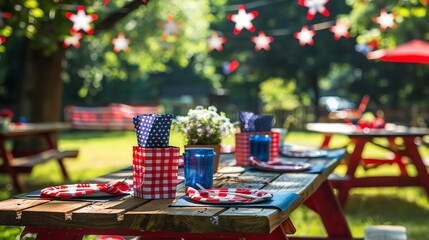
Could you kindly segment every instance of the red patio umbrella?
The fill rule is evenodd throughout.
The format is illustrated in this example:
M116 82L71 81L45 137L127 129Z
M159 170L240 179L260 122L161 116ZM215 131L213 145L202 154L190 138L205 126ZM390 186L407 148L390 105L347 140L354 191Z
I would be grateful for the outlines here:
M383 49L370 52L366 55L367 59L377 59L381 61L390 62L418 63L423 64L429 64L429 43L421 40L415 39L397 46L397 47L390 49Z

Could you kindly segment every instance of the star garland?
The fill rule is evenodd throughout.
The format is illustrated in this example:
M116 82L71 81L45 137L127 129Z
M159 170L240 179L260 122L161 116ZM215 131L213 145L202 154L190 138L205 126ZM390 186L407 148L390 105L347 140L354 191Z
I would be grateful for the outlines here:
M251 41L255 43L255 50L260 51L261 49L265 49L267 51L271 50L270 49L270 43L274 41L273 37L269 36L266 36L264 32L259 32L258 36L255 36L251 37Z
M317 28L316 24L312 26L303 26L299 32L294 32L289 29L278 29L267 32L272 32L271 36L267 36L264 31L260 31L257 36L253 36L249 39L255 43L255 51L266 50L270 50L270 45L274 40L273 36L286 35L292 34L299 42L300 46L310 45L314 45L313 37L316 35L316 31L324 29L329 29L334 35L334 40L338 41L342 38L350 38L349 30L351 25L343 21L337 20L335 23L323 28ZM84 6L80 5L77 8L77 13L66 12L66 17L74 23L70 31L72 35L64 40L64 47L72 46L76 48L80 47L80 39L84 36L83 34L75 35L80 31L89 34L93 34L93 30L90 24L98 18L97 14L86 15ZM243 29L247 29L250 33L256 30L252 22L259 15L258 11L247 12L244 4L238 4L237 14L230 14L226 17L235 24L233 32L237 36ZM330 1L328 0L297 0L298 5L308 8L307 19L312 20L315 16L318 13L326 17L330 16L330 12L325 5ZM379 16L374 18L373 21L380 25L380 29L384 31L388 28L396 28L395 19L396 15L392 13L387 13L386 9L382 9ZM161 38L165 40L172 35L179 36L179 28L182 23L174 22L174 17L170 15L165 23L158 24L164 28ZM215 50L219 51L223 51L223 45L228 39L224 36L220 37L218 32L212 32L211 36L208 40L209 50L211 51ZM113 51L117 52L129 50L128 46L129 40L124 37L123 33L120 33L117 38L111 39L115 46ZM256 1L245 4L250 8L254 8L288 0L274 0L269 2L261 1ZM3 20L11 17L10 13L0 11L0 26L3 26ZM367 43L365 48L375 48L373 41ZM230 8L237 8L237 5L224 6L224 9L233 10ZM420 0L421 4L425 6L429 4L429 0ZM108 5L111 0L104 0L104 5ZM364 49L364 47L356 45L356 48ZM143 3L147 4L148 0L141 0ZM57 4L60 6L65 4Z
M80 48L80 40L83 36L83 34L78 32L73 35L70 36L66 38L63 44L64 47L67 48L70 46L73 46L75 48Z
M234 22L235 22L234 33L236 35L237 35L241 32L243 28L247 29L250 32L254 32L255 28L251 22L254 18L255 18L260 14L256 11L253 11L249 13L247 13L244 5L241 3L238 7L238 13L236 14L232 14L228 15L228 19Z
M383 31L390 27L390 28L394 28L396 27L395 18L396 17L395 14L391 13L387 13L385 9L382 9L380 12L380 16L374 18L374 22L380 24L380 29Z
M128 46L130 42L130 40L126 38L122 32L121 31L118 35L118 37L113 39L112 42L114 45L114 52L118 53L118 52L122 51L127 52L129 51L129 47Z
M350 26L351 25L343 22L344 21L337 20L335 25L329 28L330 31L334 33L334 39L338 41L341 37L349 38L350 36L349 30Z
M313 37L317 34L316 33L314 30L311 30L308 28L309 27L304 25L301 30L302 31L294 33L294 37L298 39L301 46L303 46L307 44L310 45L314 45Z
M91 26L90 27L90 23L94 21L98 18L98 14L93 14L87 15L85 12L85 7L81 4L78 8L77 14L72 13L70 12L66 12L65 16L71 21L73 22L73 25L70 31L72 35L76 33L81 30L89 34L93 34L93 30Z
M298 0L298 4L309 8L308 12L307 17L308 20L312 20L316 14L318 12L324 16L327 17L331 14L325 6L325 4L330 0Z
M176 22L173 15L168 15L167 20L167 21L162 23L158 23L159 26L165 29L161 37L164 41L168 39L166 38L169 36L175 35L173 36L179 37L179 28L184 24L181 22Z
M219 36L218 32L212 32L212 34L208 41L209 46L209 50L211 51L215 49L218 51L222 51L223 50L223 46L221 45L227 41L226 37L219 37Z

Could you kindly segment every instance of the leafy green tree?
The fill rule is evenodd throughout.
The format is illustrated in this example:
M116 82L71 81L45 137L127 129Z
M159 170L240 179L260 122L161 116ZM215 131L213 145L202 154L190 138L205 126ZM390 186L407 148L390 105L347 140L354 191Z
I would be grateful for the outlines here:
M260 85L260 89L259 96L263 104L263 111L267 113L274 113L276 117L276 121L279 126L289 129L291 122L289 122L291 119L290 114L299 107L303 105L301 97L296 94L296 80L292 80L286 81L280 78L273 78L263 81Z
M329 72L334 63L352 62L363 57L354 50L354 40L341 38L338 42L334 40L333 33L328 30L328 26L334 25L336 19L349 12L350 8L342 1L328 2L327 7L332 14L327 18L317 14L313 20L306 20L308 9L298 5L296 1L280 1L266 2L258 4L244 3L248 12L256 10L260 13L252 22L257 30L252 33L244 29L237 35L232 34L234 23L226 19L227 14L237 14L237 4L241 1L228 1L228 7L218 8L219 19L212 24L211 28L221 32L228 39L224 46L224 51L220 52L212 51L211 56L217 61L216 65L220 66L225 61L236 59L241 63L239 68L236 72L224 77L222 82L223 87L233 89L236 95L234 100L246 104L248 108L256 107L255 111L260 110L258 97L260 83L270 78L296 79L297 93L310 96L315 114L320 96L320 82ZM304 25L314 28L319 28L314 38L315 44L311 46L300 46L298 41L294 36L294 32L299 32ZM254 51L255 44L249 39L253 36L257 35L259 31L264 31L266 35L273 36L274 40L269 51ZM245 94L246 97L239 98L240 94Z
M21 43L22 55L15 59L21 61L21 73L19 77L20 97L19 115L26 116L31 122L56 121L60 120L62 109L61 101L63 94L63 83L81 79L83 85L77 89L80 97L86 97L100 90L102 86L102 81L116 80L143 79L151 72L159 72L168 71L167 63L171 61L176 62L180 67L188 65L190 59L200 59L202 63L206 49L206 44L203 40L207 35L208 22L205 15L208 11L208 1L196 1L187 0L178 2L171 0L149 1L146 6L142 0L127 1L123 0L111 1L105 7L102 1L80 0L75 1L7 0L0 3L0 10L13 14L11 18L4 20L5 24L0 34L6 36L7 40L3 45L6 49L6 54L0 55L1 61L10 61L8 51L15 51L10 47L15 43ZM98 13L98 18L92 25L94 29L94 35L85 34L79 49L66 49L62 46L65 38L70 35L71 21L64 16L66 12L76 13L77 5L84 5L87 14ZM119 32L124 32L125 36L131 40L130 46L131 50L127 53L121 52L117 54L113 53L111 40L117 37ZM177 35L167 35L162 38L164 28L160 27L169 15L174 16L175 21L185 23L179 29Z
M349 15L351 23L351 33L355 36L358 44L378 43L377 49L392 48L398 45L414 39L429 40L429 24L428 26L429 18L427 1L423 0L397 1L370 1L350 0L346 2L352 7ZM362 72L368 90L373 92L371 100L375 100L383 109L396 108L408 109L404 111L409 116L416 114L424 114L427 110L428 104L425 98L429 92L429 85L426 83L429 75L429 70L426 66L415 64L378 62L374 59L366 64ZM388 27L384 30L381 29L379 24L373 20L380 15L382 10L385 10L387 14L395 14L395 27Z
M295 94L296 84L294 80L286 83L284 79L278 78L271 78L273 79L268 79L261 83L260 88L261 90L259 94L260 98L264 102L264 106L263 110L266 112L284 111L290 111L296 109L299 105L299 97Z

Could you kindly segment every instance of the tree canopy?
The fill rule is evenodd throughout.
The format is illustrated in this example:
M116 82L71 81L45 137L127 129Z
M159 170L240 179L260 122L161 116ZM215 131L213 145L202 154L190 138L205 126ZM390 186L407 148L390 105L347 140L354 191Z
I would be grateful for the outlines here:
M158 99L161 85L169 84L165 79L173 79L177 82L202 81L209 82L213 88L230 90L229 102L243 108L258 110L263 109L261 105L276 106L260 98L262 83L269 79L288 79L283 84L296 86L294 92L302 104L307 101L303 96L310 98L316 112L319 97L327 94L345 96L356 102L367 93L377 105L395 108L418 104L425 107L424 96L428 94L429 88L425 81L429 73L427 68L410 64L399 64L368 61L365 57L365 52L379 48L388 48L415 38L428 39L428 8L426 0L392 1L363 1L359 0L329 1L325 6L330 14L325 16L318 12L310 20L307 16L309 9L291 0L242 2L237 0L223 1L208 0L196 1L151 0L147 2L140 0L126 0L108 1L107 6L103 0L55 0L51 1L33 0L0 1L0 10L4 13L0 23L0 35L6 39L0 46L0 63L9 68L0 69L1 97L7 95L12 102L20 102L21 114L27 114L40 121L56 119L60 112L61 104L54 105L55 112L43 110L56 102L61 102L63 87L69 97L75 99L85 99L86 103L101 104L97 96L104 94L107 102L109 95L123 95L123 100L128 96L122 92L133 92L142 91L145 99ZM67 12L75 14L80 6L84 6L86 14L97 14L99 18L90 24L94 29L94 34L83 33L79 48L70 47L64 49L63 42L69 35L73 24L66 16ZM233 34L234 24L228 16L237 13L239 4L244 4L247 12L258 11L257 16L251 21L256 30L251 32L244 28L239 34ZM351 38L336 38L330 29L338 20L350 25ZM251 39L261 32L274 38L269 48L257 51ZM216 50L209 51L207 40L215 30L221 37L227 38L222 51ZM295 35L305 27L315 31L314 44L301 44ZM121 34L129 41L129 51L115 52L112 41ZM383 13L394 14L393 26L382 29L376 19ZM233 73L224 72L225 62L238 61L240 65ZM50 90L41 89L41 85L54 85ZM19 92L20 99L11 95L11 91ZM45 99L31 102L35 98ZM177 24L173 29L170 24Z

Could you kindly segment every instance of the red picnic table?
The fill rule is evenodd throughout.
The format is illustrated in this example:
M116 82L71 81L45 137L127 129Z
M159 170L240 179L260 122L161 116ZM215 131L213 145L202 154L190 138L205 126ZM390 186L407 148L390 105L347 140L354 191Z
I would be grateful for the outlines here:
M338 123L310 123L306 125L307 130L320 133L324 135L324 139L321 147L325 148L329 148L330 141L333 135L340 135L347 136L354 147L347 159L347 170L344 178L338 178L330 180L333 186L338 189L338 198L342 206L345 205L351 188L360 187L382 187L395 186L399 187L408 186L418 186L423 187L429 196L429 175L418 149L419 144L424 136L429 134L429 129L424 128L406 127L393 124L386 124L386 127L382 129L372 129L366 128L362 129L354 125ZM356 177L356 171L359 166L366 168L376 167L383 164L392 164L397 166L400 171L399 175L382 176L360 177ZM393 157L387 159L365 158L363 155L364 147L371 144L391 152ZM414 165L417 173L414 175L410 174L406 167L407 164ZM380 143L379 139L385 139L387 144Z
M60 167L62 173L65 180L68 180L68 175L63 160L66 158L76 158L78 154L78 150L59 150L55 138L59 131L68 127L70 125L60 122L47 122L43 123L39 123L11 124L5 128L0 129L0 157L4 160L0 165L0 172L10 174L15 191L19 193L23 192L23 187L19 179L18 175L22 173L31 173L34 166L52 160L56 160ZM8 144L18 139L31 139L33 138L40 138L45 144L45 148L38 152L27 154L23 156L14 156L11 146Z

